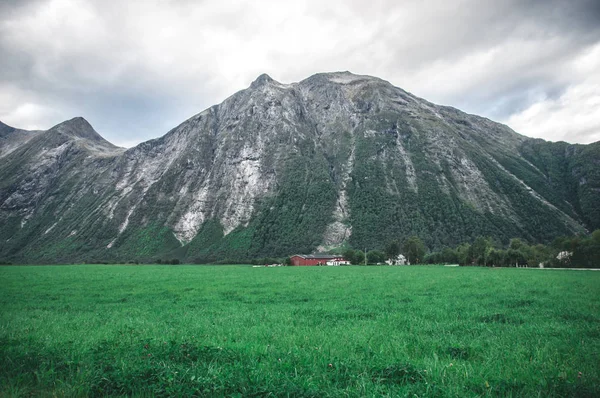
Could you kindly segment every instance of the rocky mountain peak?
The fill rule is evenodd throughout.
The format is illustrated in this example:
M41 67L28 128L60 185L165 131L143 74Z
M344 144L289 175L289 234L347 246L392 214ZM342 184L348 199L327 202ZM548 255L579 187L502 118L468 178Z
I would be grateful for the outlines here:
M75 118L65 121L51 128L47 133L51 136L58 135L71 140L87 142L86 147L101 150L110 149L110 150L119 148L105 139L98 133L94 129L86 119L82 117L75 117Z
M82 117L75 117L75 118L65 121L51 128L50 131L55 131L60 133L66 135L70 136L74 138L82 138L97 141L105 140L96 132L88 121Z
M264 85L274 83L278 83L273 79L268 75L269 74L264 73L259 76L251 83L251 87L253 88L257 88Z
M338 85L342 85L358 83L381 82L385 82L382 80L372 76L355 74L348 71L340 71L336 72L317 73L301 81L300 84L305 85L320 85L333 83Z

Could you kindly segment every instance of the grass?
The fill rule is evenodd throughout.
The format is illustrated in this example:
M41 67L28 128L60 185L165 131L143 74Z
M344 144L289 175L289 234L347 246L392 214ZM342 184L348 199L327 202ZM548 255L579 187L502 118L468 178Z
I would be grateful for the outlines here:
M429 267L312 267L256 268L237 266L83 266L0 267L0 396L88 396L125 395L188 396L400 396L463 397L600 396L600 273L587 271Z

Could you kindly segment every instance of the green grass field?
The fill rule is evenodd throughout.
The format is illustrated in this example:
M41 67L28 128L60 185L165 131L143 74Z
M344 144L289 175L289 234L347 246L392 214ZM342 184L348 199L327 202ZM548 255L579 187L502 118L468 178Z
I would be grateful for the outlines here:
M498 396L549 397L555 396L600 397L600 272L587 271L429 267L311 267L255 268L239 266L86 266L0 267L0 396L196 395L201 396L400 396L453 397Z

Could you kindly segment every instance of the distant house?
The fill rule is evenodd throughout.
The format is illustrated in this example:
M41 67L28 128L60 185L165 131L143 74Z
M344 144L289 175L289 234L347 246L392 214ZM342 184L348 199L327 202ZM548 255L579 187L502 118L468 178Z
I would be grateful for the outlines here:
M409 264L407 260L404 255L400 254L399 254L397 258L393 259L389 259L385 261L386 264L391 265L405 265Z
M327 255L315 254L313 255L295 255L291 256L291 264L295 266L304 266L327 265L333 265L331 266L349 264L349 262L345 260L343 256L337 255Z

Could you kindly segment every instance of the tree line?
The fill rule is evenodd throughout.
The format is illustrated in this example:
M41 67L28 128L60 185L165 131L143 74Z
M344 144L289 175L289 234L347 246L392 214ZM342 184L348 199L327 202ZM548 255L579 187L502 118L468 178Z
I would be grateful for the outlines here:
M372 265L384 263L402 256L407 264L458 264L464 266L515 267L582 268L600 268L600 229L588 235L564 236L556 238L549 244L530 244L519 238L511 238L507 246L492 237L479 236L471 243L463 243L455 247L447 247L441 250L428 253L424 242L417 236L412 236L401 242L397 240L390 241L383 250L371 250L366 252L349 248L345 249L341 254L354 265L360 265L367 264Z
M411 264L416 264L423 263L426 256L426 248L422 240L416 236L411 236L402 243L397 240L392 241L388 243L383 251L375 249L365 252L361 250L354 250L349 248L341 252L345 259L355 265L369 264L371 265L382 264L388 261L395 262L400 255L404 256L405 261Z
M537 267L541 266L555 268L591 268L600 267L600 229L586 236L566 236L555 238L550 245L538 244L530 244L518 238L511 239L507 247L503 247L499 242L489 237L477 237L473 243L464 243L452 248L445 248L440 251L427 254L424 259L424 263L431 264L459 264L465 266L471 265L497 267Z
M397 240L390 241L383 250L375 249L366 251L349 248L338 250L331 254L342 254L347 261L354 265L375 265L389 263L401 258L403 263L410 264L458 264L462 266L515 267L537 267L541 266L549 268L600 268L600 228L589 235L564 236L556 238L549 244L530 244L521 239L512 238L506 247L495 238L479 236L471 243L462 243L455 247L447 247L439 251L429 252L422 239L417 236L411 236L403 241ZM264 257L247 260L239 260L223 259L212 263L221 264L247 263L254 264L276 264L291 265L291 259L287 257ZM149 263L162 264L179 264L179 259L155 259ZM0 263L0 265L11 263Z

